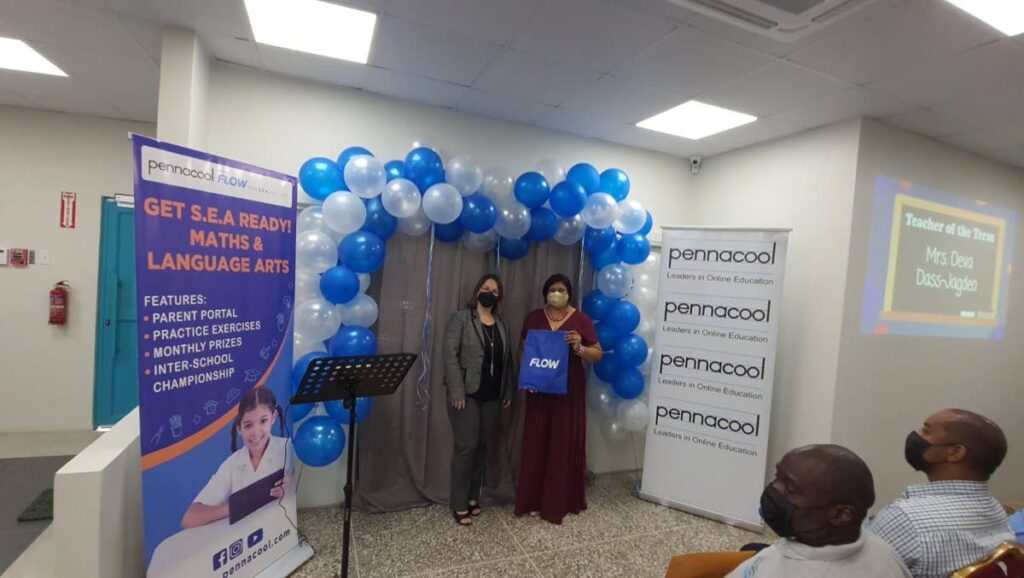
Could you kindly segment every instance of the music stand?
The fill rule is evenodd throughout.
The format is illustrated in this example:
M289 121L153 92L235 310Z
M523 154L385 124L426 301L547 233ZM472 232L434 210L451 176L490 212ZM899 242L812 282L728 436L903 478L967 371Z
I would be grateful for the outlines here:
M344 487L345 504L343 542L342 577L348 578L351 516L351 503L353 488L353 474L356 415L356 398L394 394L418 357L414 354L400 353L393 354L341 357L322 357L311 361L294 396L290 400L291 405L342 400L349 411L349 440L346 483Z

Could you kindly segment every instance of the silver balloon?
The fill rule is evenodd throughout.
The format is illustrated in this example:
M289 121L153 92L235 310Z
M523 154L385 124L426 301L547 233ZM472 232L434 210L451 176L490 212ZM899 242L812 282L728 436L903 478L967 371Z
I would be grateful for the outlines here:
M298 303L312 299L324 299L319 287L321 272L308 269L299 269L296 271L295 284L295 301Z
M498 241L498 233L492 229L482 234L467 232L462 236L461 241L462 245L468 250L472 252L483 253L487 252L494 248Z
M617 442L625 440L628 436L628 432L621 422L616 419L607 419L602 421L601 428L602 432L609 441Z
M300 212L297 218L297 231L302 231L318 229L325 229L326 225L323 220L322 206L318 205L313 205L307 207Z
M566 172L564 168L556 161L552 159L543 159L536 164L534 170L542 175L552 188L557 184L565 180Z
M634 432L643 430L647 427L649 419L649 410L646 403L638 399L633 399L624 401L618 406L616 414L616 421L622 425L626 430Z
M654 319L647 318L647 319L642 320L640 325L636 332L639 336L643 338L646 343L650 344L654 344L655 333L657 325ZM652 356L653 358L653 353L647 357L649 361Z
M649 378L652 370L654 354L654 348L648 348L648 357L640 367L642 375ZM649 379L647 379L645 385L644 393L641 397L646 400L646 395L649 390Z
M613 224L614 228L620 233L626 235L638 232L646 223L646 210L641 203L632 199L626 199L618 203L618 215Z
M333 336L341 326L341 316L337 306L323 299L311 299L298 304L295 309L295 331L310 339L323 341Z
M620 265L616 264L612 264L606 266L599 271L597 281L599 289L607 295L614 298L623 298L629 293L632 287L633 281L632 277L626 269Z
M328 196L323 205L323 214L325 223L334 231L343 235L347 235L360 229L366 221L366 209L362 200L353 193L345 191L338 191Z
M423 197L422 202L423 209L428 218L435 223L442 224L448 224L454 222L459 216L463 207L463 198L457 189L448 183L439 183L428 188Z
M588 197L581 214L588 226L597 229L603 229L611 226L618 216L618 205L613 197L606 193L598 192Z
M620 401L613 391L610 385L601 381L593 376L587 386L587 404L589 408L603 419L613 419L616 413L616 408Z
M369 328L377 321L379 313L379 309L377 304L374 299L364 294L359 294L349 302L338 306L341 317L341 323L346 326L360 326Z
M581 240L585 233L586 225L580 215L576 215L569 219L559 218L559 226L554 237L555 241L562 245L573 245Z
M514 187L514 178L508 170L500 167L492 167L483 172L483 183L482 188L483 194L489 198L497 205L513 199Z
M460 155L451 160L445 167L445 180L459 191L464 196L469 196L479 191L483 182L483 173L478 164L468 155Z
M366 273L357 274L359 281L360 285L359 289L359 293L366 293L370 285L371 279L370 274Z
M381 201L384 208L388 213L400 219L413 216L420 209L422 196L415 184L405 178L399 178L393 180L386 185L381 197Z
M330 236L319 230L309 230L298 233L296 239L296 267L300 270L306 270L320 273L336 265L338 260L338 246Z
M497 206L498 212L498 216L494 229L500 236L512 239L517 239L522 237L528 232L531 225L531 214L529 209L524 205L516 201L509 201Z
M368 155L357 155L348 160L344 169L344 177L350 191L362 198L373 198L381 194L387 182L385 170L382 163L375 157Z
M432 223L423 210L422 205L414 215L406 218L399 219L398 227L401 232L409 236L420 236L430 231Z
M642 314L652 312L657 305L658 296L656 290L647 285L640 285L640 281L634 277L633 281L634 285L627 297L629 301L633 302L638 308Z
M293 336L293 358L297 359L308 353L316 352L327 353L326 348L322 340L317 340L305 337L301 334L296 332Z

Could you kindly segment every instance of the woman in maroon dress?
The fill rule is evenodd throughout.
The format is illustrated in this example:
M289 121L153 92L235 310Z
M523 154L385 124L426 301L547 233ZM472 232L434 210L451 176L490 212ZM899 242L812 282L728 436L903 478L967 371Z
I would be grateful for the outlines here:
M570 306L572 295L571 281L560 273L548 279L542 288L547 307L530 312L524 321L519 353L521 359L525 337L530 329L564 331L570 350L567 395L528 392L527 397L521 461L515 514L538 514L551 523L560 524L567 512L576 514L586 509L585 488L586 405L585 401L586 373L583 361L595 363L603 356L592 320L584 313Z

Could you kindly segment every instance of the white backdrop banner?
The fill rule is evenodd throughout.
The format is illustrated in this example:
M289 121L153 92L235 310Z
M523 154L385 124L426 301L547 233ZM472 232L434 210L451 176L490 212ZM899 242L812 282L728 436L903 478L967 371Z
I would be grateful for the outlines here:
M645 499L760 531L759 498L764 487L777 340L788 236L788 230L665 228L663 234L656 333L649 404L651 410L640 496Z

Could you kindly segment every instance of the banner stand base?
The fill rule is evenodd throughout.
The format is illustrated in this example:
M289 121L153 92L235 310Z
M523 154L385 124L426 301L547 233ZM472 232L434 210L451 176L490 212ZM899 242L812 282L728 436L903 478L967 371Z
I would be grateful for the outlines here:
M258 574L254 578L284 578L290 575L306 562L314 556L315 552L310 544L303 539L299 545L292 549Z
M640 490L637 495L640 499L660 505L689 513L724 523L728 525L733 526L760 533L764 533L764 525L747 522L733 518L717 513L701 509L691 505L673 501L668 499L653 495Z

